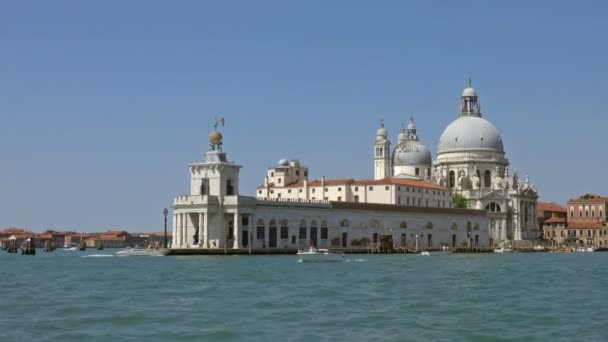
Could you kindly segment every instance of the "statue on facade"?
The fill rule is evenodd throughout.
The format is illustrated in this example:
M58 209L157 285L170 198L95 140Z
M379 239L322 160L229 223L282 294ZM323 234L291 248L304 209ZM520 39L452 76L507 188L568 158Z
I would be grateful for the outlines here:
M479 172L476 165L475 164L472 179L472 186L474 190L479 190L481 186L481 180L479 176Z
M495 168L493 180L492 184L492 188L495 190L499 190L502 189L503 178L501 176L500 171L500 167L497 165Z
M446 186L445 178L443 177L442 172L440 168L436 168L435 171L435 179L438 185L445 186Z

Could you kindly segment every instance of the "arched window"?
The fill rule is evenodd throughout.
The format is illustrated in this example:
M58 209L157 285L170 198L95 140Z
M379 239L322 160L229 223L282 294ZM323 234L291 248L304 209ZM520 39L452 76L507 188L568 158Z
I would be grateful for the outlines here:
M402 221L400 224L400 228L406 229L407 227L407 223L406 221Z
M340 226L343 227L349 227L349 221L346 219L344 219L340 221Z
M489 212L493 213L497 212L501 212L501 206L494 202L492 202L486 206L485 209Z
M359 202L359 195L355 195L354 198L354 202L357 203Z
M301 220L299 230L299 237L297 237L301 240L306 240L307 238L307 224L306 220Z
M490 170L486 170L484 173L484 186L487 187L491 187L491 172Z
M289 238L289 231L288 220L286 219L284 219L279 221L280 227L280 236L281 240L288 240Z
M433 225L432 222L429 221L426 225L426 228L429 229L433 229Z
M449 174L449 186L450 188L454 188L455 186L455 173L454 171L450 171Z

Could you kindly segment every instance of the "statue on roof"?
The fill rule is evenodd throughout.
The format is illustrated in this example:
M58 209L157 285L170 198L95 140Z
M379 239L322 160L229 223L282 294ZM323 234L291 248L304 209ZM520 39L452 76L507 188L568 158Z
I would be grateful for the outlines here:
M210 150L211 151L222 151L223 135L218 131L218 127L220 124L223 128L225 124L225 120L224 118L220 118L220 119L215 118L214 125L214 131L211 132L209 136Z

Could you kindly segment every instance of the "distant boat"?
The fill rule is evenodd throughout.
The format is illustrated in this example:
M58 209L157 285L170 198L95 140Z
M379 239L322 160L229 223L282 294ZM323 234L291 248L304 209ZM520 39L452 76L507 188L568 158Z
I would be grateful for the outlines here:
M305 250L296 252L298 257L301 262L327 262L344 261L344 253L338 252L334 252L327 249L318 249L312 246Z
M169 251L165 249L141 248L128 248L128 249L116 252L115 255L118 256L124 257L129 256L164 256Z
M502 247L500 248L494 249L494 253L509 253L513 252L513 249L509 248L506 248Z
M430 252L426 251L421 251L420 254L422 256L430 256Z
M78 249L78 248L74 246L72 247L63 248L60 250L67 251L77 251Z

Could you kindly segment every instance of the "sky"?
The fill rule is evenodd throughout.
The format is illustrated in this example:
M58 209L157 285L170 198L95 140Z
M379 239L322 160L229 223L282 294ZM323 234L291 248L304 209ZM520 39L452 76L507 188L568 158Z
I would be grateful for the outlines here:
M225 117L224 147L229 159L241 164L241 194L254 195L255 187L261 184L268 168L282 158L297 159L310 168L311 178L373 178L373 142L381 117L394 142L402 124L413 115L422 141L435 153L438 140L446 126L456 118L460 94L470 76L480 98L483 114L501 133L512 169L530 177L544 201L565 202L586 193L608 195L606 143L608 78L607 3L600 1L254 1L4 1L0 3L0 229L15 226L40 231L47 229L157 231L163 230L162 209L171 206L174 197L189 192L188 163L203 158L214 117Z

